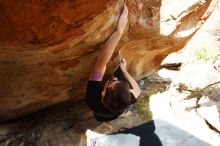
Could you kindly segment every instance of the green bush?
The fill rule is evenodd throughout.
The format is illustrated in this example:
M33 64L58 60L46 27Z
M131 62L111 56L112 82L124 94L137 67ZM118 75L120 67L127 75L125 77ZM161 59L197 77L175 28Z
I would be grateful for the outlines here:
M203 46L200 48L195 50L194 55L196 58L198 60L206 62L210 62L214 63L216 61L220 58L220 47L218 47L203 45L205 46Z

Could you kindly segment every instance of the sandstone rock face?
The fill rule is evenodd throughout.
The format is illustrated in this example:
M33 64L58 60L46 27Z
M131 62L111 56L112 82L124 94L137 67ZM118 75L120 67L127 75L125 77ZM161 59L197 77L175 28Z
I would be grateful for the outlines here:
M18 117L22 115L30 113L59 102L70 100L74 101L78 100L84 96L87 79L92 68L100 46L114 30L122 5L122 1L118 0L64 0L51 0L31 1L21 0L17 1L13 0L0 0L0 106L0 121ZM155 71L165 56L182 48L209 16L217 0L208 0L204 1L196 0L189 1L151 0L127 0L127 4L129 11L129 24L122 39L117 47L123 57L127 58L129 71L137 80ZM114 55L109 65L107 73L111 73L117 64L116 55Z

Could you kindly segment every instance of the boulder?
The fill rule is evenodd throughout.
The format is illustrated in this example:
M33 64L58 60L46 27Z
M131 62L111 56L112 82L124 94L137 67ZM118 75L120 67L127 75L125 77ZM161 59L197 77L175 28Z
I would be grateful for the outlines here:
M43 0L39 1L13 0L0 0L0 106L0 121L6 120L18 117L64 101L75 101L84 98L85 90L88 77L91 71L101 45L111 34L114 31L120 11L123 5L123 0L64 0ZM157 70L162 60L169 54L182 48L202 25L211 13L217 1L218 0L208 0L204 1L198 0L185 1L155 0L126 0L129 11L129 23L121 40L108 66L107 74L111 74L117 65L117 52L120 51L121 56L125 57L128 63L128 71L138 80L148 75Z

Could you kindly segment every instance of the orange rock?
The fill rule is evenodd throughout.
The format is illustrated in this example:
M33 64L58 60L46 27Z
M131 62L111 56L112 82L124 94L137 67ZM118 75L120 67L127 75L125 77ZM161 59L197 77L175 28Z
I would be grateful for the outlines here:
M69 100L76 101L84 97L87 80L95 61L96 56L101 44L105 41L114 30L122 6L122 1L118 0L49 0L33 1L21 0L17 1L13 0L0 0L0 106L0 121L18 117L41 109L59 102L63 102ZM199 1L200 0L184 1L172 1L148 0L143 1L129 0L127 4L129 11L129 24L116 50L120 50L121 55L127 59L129 72L137 79L144 77L156 71L164 57L173 52L181 49L201 26L211 13L217 0ZM117 63L116 64L116 52L108 67L107 73L112 73Z

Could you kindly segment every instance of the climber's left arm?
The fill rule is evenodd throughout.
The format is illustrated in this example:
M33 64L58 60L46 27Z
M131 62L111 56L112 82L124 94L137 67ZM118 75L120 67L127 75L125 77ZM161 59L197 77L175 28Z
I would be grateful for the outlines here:
M113 33L104 44L102 48L101 49L92 73L89 80L92 80L101 81L103 77L106 70L106 66L110 59L117 45L123 34L125 28L128 21L128 17L127 19L128 14L128 10L126 5L124 5L123 11L119 18L116 29Z

